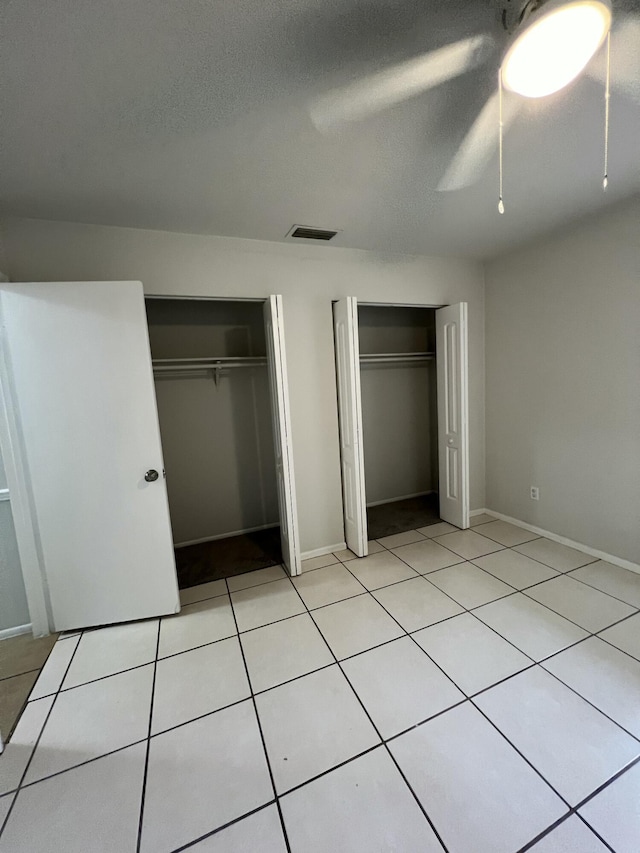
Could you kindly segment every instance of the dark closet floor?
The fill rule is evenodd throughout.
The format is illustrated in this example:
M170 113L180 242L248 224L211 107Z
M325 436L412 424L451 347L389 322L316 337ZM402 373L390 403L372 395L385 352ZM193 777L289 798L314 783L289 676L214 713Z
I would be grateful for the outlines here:
M367 509L368 539L376 539L426 526L440 521L438 493L426 495L369 507Z
M282 560L280 541L280 527L274 527L265 530L183 547L175 550L178 585L182 589L280 564Z

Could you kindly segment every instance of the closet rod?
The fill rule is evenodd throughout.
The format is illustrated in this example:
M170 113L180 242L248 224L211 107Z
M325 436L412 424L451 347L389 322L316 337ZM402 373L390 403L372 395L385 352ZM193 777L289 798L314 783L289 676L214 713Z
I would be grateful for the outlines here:
M167 365L191 363L195 363L199 364L210 363L243 362L266 362L266 356L226 356L224 357L186 358L154 359L152 361L153 365Z
M187 365L163 366L153 368L154 374L159 374L177 372L192 373L198 371L203 372L225 370L232 368L240 368L259 367L266 366L267 362L265 361L261 363L247 364L227 363L229 364L195 365L191 367Z
M214 359L157 359L152 361L153 369L155 373L179 371L210 370L215 370L240 367L247 367L266 366L267 362L266 357L222 357Z
M433 360L435 359L435 353L389 353L387 354L382 353L378 354L364 354L360 356L360 364L380 364L387 363L391 364L412 363L421 363Z

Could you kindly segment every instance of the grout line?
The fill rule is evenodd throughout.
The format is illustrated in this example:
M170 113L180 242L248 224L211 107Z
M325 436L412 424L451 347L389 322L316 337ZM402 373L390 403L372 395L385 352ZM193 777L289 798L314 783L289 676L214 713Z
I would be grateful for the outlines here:
M604 716L611 722L630 736L636 740L640 740L638 736L629 731L620 723L611 717L587 698L552 672L542 665L555 657L585 642L593 637L598 638L596 634L587 634L587 636L539 660L534 659L501 634L495 629L483 622L476 614L471 611L467 611L470 615L474 616L486 627L490 628L495 633L532 661L534 665L538 666L546 673L552 676L564 686ZM497 682L488 686L471 697L472 698L491 689L501 682ZM502 680L504 681L508 680L533 667L530 666L513 674ZM631 656L634 661L636 659Z
M590 825L582 815L575 811L575 816L596 836L610 853L616 853L613 847L612 848L599 832L595 830L595 828Z
M375 751L384 747L384 743L381 741L353 755L301 782L288 789L278 796L283 798L330 774L334 771L339 769ZM336 666L335 662L332 666Z
M545 581L532 585L521 590L527 597L546 607L569 621L587 630L589 630L561 612L556 610L549 604L537 600L527 591L547 583L552 583L558 579L556 578L552 578ZM633 605L623 602L616 598L594 588L591 588L597 593L627 606L627 607L631 607L634 612L638 609ZM634 615L634 613L628 613L623 617L622 617L611 624L616 624L629 616ZM603 631L610 626L605 626L597 630L599 631Z
M0 683L7 681L13 678L16 678L36 672L40 672L44 666L44 664L39 667L35 667L32 669L15 673L11 675L0 677Z
M226 829L239 823L245 819L250 817L271 806L276 805L276 800L274 799L256 808L233 819L211 831L183 845L173 849L170 853L182 853L182 851L187 850L204 840L214 836Z
M265 759L279 816L286 847L287 853L291 853L291 849L277 790L275 784L273 772L267 749L264 735L255 697L252 688L249 671L244 651L242 644L236 615L232 599L231 601L231 607L238 637L238 641L241 653L248 685L251 692L251 699L258 728L261 740Z
M321 566L311 569L310 568L302 569L301 574L294 577L304 577L304 576L323 569L343 565L342 561L337 558L335 558L334 562L329 563L325 566Z
M449 616L413 630L409 631L406 629L399 623L400 627L407 635L411 636L414 634L427 629L443 622L448 621L457 617L466 613L475 617L483 626L483 627L487 628L498 636L531 661L531 665L517 671L503 678L496 682L492 682L491 684L472 694L465 694L469 698L477 696L508 680L525 671L529 669L535 665L539 665L543 662L545 662L550 659L573 647L573 646L578 645L588 639L592 636L598 636L592 633L573 644L557 651L546 657L542 658L538 661L533 658L505 637L504 637L495 629L481 620L474 611L475 609L479 609L485 606L484 604L476 606L473 610L465 608L463 604L459 604L459 606L463 607L463 612ZM395 586L400 584L406 582L406 580L414 580L414 578L404 579L404 580L395 582L386 586L377 588L377 589L370 591L363 588L363 593L360 593L355 596L349 596L344 599L339 599L338 601L327 604L314 609L314 610L323 609L326 607L330 607L334 604L338 604L356 597L360 597L368 592L379 603L392 619L397 622L398 620L393 617L386 608L378 600L375 596L375 593L379 591L387 588L390 586ZM324 666L316 668L287 680L259 691L254 691L252 686L251 690L254 695L260 695L264 693L268 692L286 684L288 684L294 681L316 672L320 671L334 664L329 664ZM236 704L240 704L238 703L245 700L250 697L244 697L244 699L238 700L225 706L221 707L198 716L182 723L176 724L175 726L171 726L161 732L157 732L149 737L154 737L158 735L174 729L187 724L196 720L210 715L220 710L223 710ZM176 657L182 654L187 654L188 652L196 650L207 646L208 645L213 645L217 643L222 642L225 640L232 639L235 637L240 638L241 634L233 634L226 637L207 643L185 650L164 657L158 660L164 660L169 659L172 657ZM154 661L150 661L135 667L131 667L125 670L122 670L115 673L111 673L98 679L94 679L88 682L84 682L83 684L79 685L75 685L70 688L60 689L60 692L67 692L78 687L84 686L86 684L92 683L112 677L123 672L131 671L133 669L142 668L150 664ZM347 656L339 660L343 662L359 656L363 655L372 650L384 646L393 642L400 637L395 637L380 643L376 644L368 648ZM260 630L261 627L268 627L275 624L278 624L278 622L283 622L301 615L307 615L303 613L301 614L295 614L289 617L286 617L280 620L276 620L275 622L269 623L263 626L259 626L248 631L241 633L250 633L253 631ZM624 617L619 621L625 621L635 615L635 612ZM304 605L309 615L311 614L311 611L306 604L302 598L302 600ZM618 651L621 651L635 661L637 659L622 650L618 649ZM449 596L433 584L432 584L438 591L450 598L452 598ZM429 717L416 725L420 725L433 717ZM422 577L426 580L428 580L427 576L421 575L416 576ZM580 696L584 699L579 693L571 688L574 693ZM546 583L548 581L543 581L534 585L538 585L542 583ZM506 596L503 596L503 598L508 597L515 593L511 593ZM350 569L346 569L351 573L353 577L353 574ZM491 574L482 569L486 573L493 577ZM562 614L556 614L564 618ZM437 571L443 571L446 569L436 570ZM516 589L515 592L522 591ZM74 767L80 766L82 765L74 765ZM623 726L619 726L622 728L626 731ZM303 597L298 593L300 598ZM499 599L495 599L494 601L501 600ZM424 651L422 646L419 647ZM328 566L321 568L329 568ZM615 720L611 720L611 721L615 723ZM606 630L606 628L602 628L604 629L599 630ZM454 598L450 600L455 601ZM614 649L618 647L613 646ZM217 597L223 597L221 596L214 596ZM61 772L67 772L66 771L59 771ZM444 568L450 568L449 566ZM431 572L432 575L435 572ZM492 601L487 603L493 603ZM618 622L613 624L619 624ZM612 627L611 625L606 627ZM547 672L546 668L544 672ZM46 698L45 696L40 698ZM57 775L56 773L51 775ZM66 768L69 769L74 769L72 768ZM595 708L597 706L592 706ZM445 675L447 674L445 671ZM627 734L631 734L630 732ZM409 729L405 730L408 731Z
M36 752L38 748L44 731L54 708L63 683L79 647L79 639L60 681L60 685L55 693L54 698L37 737L32 748L31 753L23 771L17 786L14 792L13 800L3 822L0 826L0 839L8 822L18 797L22 788L27 774Z
M636 607L639 605L637 605L616 596L604 591L582 579L574 576L574 573L580 569L587 567L585 566L581 566L564 574L568 577L586 586L625 604ZM622 569L626 572L630 570ZM623 567L615 567L619 569ZM591 563L586 565L592 565ZM633 574L635 573L629 572Z
M561 684L584 701L612 723L623 731L634 740L640 742L640 735L636 735L629 731L620 723L611 717L604 711L570 685L565 682L551 671L539 664L542 670L554 678Z
M225 591L224 593L220 593L213 595L207 595L200 599L184 603L180 601L181 609L187 607L217 598L229 597L229 593ZM180 615L178 614L166 614L169 615ZM258 584L259 587L262 584Z
M536 845L539 841L548 836L553 832L561 825L565 823L573 814L571 808L570 810L544 829L522 847L518 849L517 853L524 853Z
M281 567L283 571L283 576L267 580L263 580L251 585L231 590L226 583L227 589L225 592L212 595L207 595L203 598L185 603L181 602L181 608L185 608L197 604L217 598L228 597L232 594L241 592L275 582L279 580L283 580L289 577L280 563L273 566L268 566L261 569L256 569L237 575L233 575L229 577L241 577L245 574L252 574L253 572L264 571L271 568ZM187 587L179 590L179 592L185 592L189 589L196 589L200 586L221 581L225 582L231 578L224 578L217 578L212 581L205 581L201 584L197 584L191 587Z
M454 680L454 679L443 670L436 661L432 659L424 649L420 646L412 635L408 634L406 635L410 636L427 656L435 664L463 695L467 697L467 699L487 720L521 757L535 772L556 794L570 809L571 807L568 802L543 775L533 764L506 736L498 727L477 705L473 700L479 693L483 693L497 685L493 684L475 694L473 694L473 698L464 691L461 688ZM601 713L615 725L621 729L634 738L634 740L639 740L639 738L635 737L622 726L603 712L592 703L576 691L569 687L569 685L564 685L564 682L556 676L554 676L560 683L572 690L575 694L581 698L593 707L600 713ZM601 787L605 787L617 778L624 770L622 770L608 781ZM531 658L529 658L533 661L532 666L526 668L527 670L531 669L535 666L541 666L541 662L536 661ZM640 761L640 755L635 759L628 765L626 769L639 761ZM590 638L591 636L595 636L594 634L590 634L590 635L582 639L573 645L577 645L585 640ZM505 681L518 675L522 672L522 670L502 680ZM394 618L390 612L381 604L381 605L385 610L391 618ZM586 799L588 800L598 792L598 790L594 792ZM405 630L401 624L394 619L403 631ZM553 654L551 657L555 656L555 654L559 654L559 652ZM549 672L542 667L541 667L545 672ZM567 649L563 649L560 651L564 651ZM485 626L490 628L492 626ZM521 652L523 650L517 649ZM529 654L525 656L530 657ZM451 710L449 708L444 710ZM518 648L515 645L514 648ZM549 673L549 674L553 675L553 673ZM624 618L629 618L628 616ZM497 631L495 633L499 634ZM583 802L581 805L585 803ZM575 807L578 808L579 806Z
M96 756L91 757L69 767L66 767L27 783L21 785L20 790L27 789L43 782L62 775L74 770L78 769L88 764L94 763L105 757L107 757L135 746L145 743L148 738L144 737Z
M606 638L601 636L601 633L592 635L595 637L606 643L613 648L637 662L640 662L634 655L619 647ZM640 611L636 611L635 613L631 614L618 622L601 630L604 632L610 627L615 627L635 616L637 616Z
M462 693L462 698L450 705L424 718L402 730L386 737L383 742L386 745L394 741L420 727L434 720L452 710L463 705L468 701L468 697Z
M592 558L585 563L575 567L566 569L559 569L544 562L535 557L517 550L519 548L530 542L526 542L521 545L514 546L510 546L509 549L548 568L552 569L560 574L565 575L578 569L599 561L599 558ZM545 539L545 537L537 537L540 539ZM555 540L547 540L546 541L552 542ZM556 543L554 544L561 545L561 543ZM583 554L585 557L590 555ZM561 546L565 548L570 546Z
M145 667L155 663L154 658L143 663L122 669L112 673L94 678L66 687L61 688L60 693L69 693L72 691L85 686L89 684L93 684L112 677L139 669L143 669ZM39 701L40 698L47 698L44 696L32 701Z
M455 682L439 665L436 661L433 661L429 654L419 644L412 635L412 633L408 632L387 609L373 594L389 586L393 586L404 583L406 580L413 580L414 578L404 579L373 590L368 590L364 587L363 592L356 596L349 596L346 598L321 606L313 611L309 609L296 587L291 578L288 578L302 602L308 616L310 616L315 626L319 632L335 661L335 665L337 665L345 677L366 715L380 738L381 743L377 744L364 752L354 756L339 764L283 793L287 794L296 789L306 785L318 778L352 761L382 745L385 747L421 809L438 838L440 838L435 828L404 774L395 760L389 749L387 743L403 735L406 734L414 728L427 722L435 717L439 716L452 708L464 704L465 701L470 701L473 707L476 708L512 747L519 754L527 764L529 764L532 768L545 782L553 790L556 791L528 759L509 740L483 711L472 700L483 693L508 680L536 666L540 666L547 673L557 679L556 680L588 704L590 705L610 721L628 734L637 741L640 738L632 734L569 685L566 684L557 676L550 672L541 664L593 637L601 639L611 647L631 658L633 660L637 662L637 658L614 645L598 635L596 632L587 632L587 635L571 645L559 650L537 662L520 649L515 644L503 637L501 634L489 625L485 623L473 611L481 608L486 605L479 605L472 609L464 607L464 605L459 605L463 607L463 611L475 617L483 625L500 637L532 661L532 664L523 670L520 670L498 681L473 694L467 694ZM397 623L402 631L404 636L410 637L427 657L427 658L432 661L450 682L451 681L465 698L459 702L442 710L411 727L384 740L373 722L360 698L344 671L341 664L342 662L338 659L329 645L313 617L313 612L356 597L360 597L366 593L368 593L383 609ZM72 768L67 768L45 777L26 784L25 786L24 780L58 696L62 692L66 692L84 685L76 685L73 688L66 688L64 691L62 690L62 684L63 684L80 643L79 639L63 676L61 680L58 689L52 694L48 694L48 696L54 695L54 699L32 750L31 754L17 788L13 792L8 792L4 796L13 796L14 798L4 822L0 835L6 825L22 787L31 787L33 785L57 775L67 772L71 770L137 744L147 742L147 755L145 760L145 772L144 772L143 791L142 790L141 809L140 810L139 832L138 832L138 850L141 837L143 810L144 809L144 794L145 794L147 770L148 769L149 749L150 749L152 712L153 712L154 691L155 692L155 676L158 661L161 619L158 620L158 637L156 642L156 654L154 662L153 687L152 687L151 707L150 706L149 733L145 740L140 740L115 750L90 759ZM280 805L279 797L285 794L278 795L275 788L273 776L255 700L255 696L276 689L284 684L306 677L306 676L334 665L334 663L332 663L295 677L289 680L265 689L257 694L252 689L244 651L242 647L241 636L245 633L256 630L262 627L267 627L268 625L276 624L290 618L294 618L305 613L294 614L281 620L274 620L275 621L252 629L246 632L239 632L235 613L230 595L227 596L231 605L233 617L236 626L236 634L212 642L212 643L205 643L204 646L219 642L225 639L229 639L237 637L243 656L245 670L250 685L250 698L252 699L262 741L263 748L273 787L275 799L220 827L207 835L213 835L225 828L243 819L243 818L255 813L275 803L277 806L288 851L290 849ZM586 803L615 781L624 773L640 761L640 756L637 757L629 763L577 805L573 807L570 807L569 812L545 830L538 836L530 842L529 842L521 849L521 853L528 850L539 840L551 832ZM386 645L402 637L397 637L384 642L384 643L371 647L344 658L343 661L368 653L374 648L378 648L383 645ZM614 623L598 630L601 632L606 631L609 628L619 624L637 615L639 611L634 612L626 615L626 616ZM509 597L517 593L526 594L524 590L545 583L556 578L551 578L544 581L541 581L528 587L522 589L513 588L515 591L501 598ZM579 626L571 620L560 614L540 602L538 602L530 596L526 596L530 600L535 601L561 618L565 619L572 624L576 625L586 631L582 626ZM142 668L143 667L149 665L148 663L120 671L83 684L93 683L93 681L103 680L104 679L123 672L130 671L132 669ZM239 701L199 716L202 716L194 719L201 719L203 716L208 716L233 705L246 701L249 697L246 697ZM435 623L430 623L429 625L416 629L416 633L434 625L452 619L461 614L455 614ZM347 565L340 560L338 563L332 563L330 566L320 567L320 568L329 568L338 564L343 565L357 581L360 582ZM609 595L610 598L621 601L623 603L629 605L629 602L624 601L623 599L618 599L610 594L598 589L597 587L590 587L604 595ZM475 566L471 560L461 560L461 562L468 562L495 579L495 576L480 566ZM200 838L190 842L182 847L180 847L179 850L187 849L200 840ZM190 720L156 734L163 734L173 728L176 728L194 721ZM577 568L583 568L583 566L577 567L567 572L560 572L555 568L554 571L559 572L559 575L566 575L568 577L570 572L576 571ZM455 602L453 598L431 582L431 585ZM188 649L168 656L166 657L172 657L183 654L194 649ZM594 832L599 839L601 837L594 831L593 828L579 815L578 816ZM429 580L427 575L416 572L416 576L423 577L425 580ZM246 589L256 588L265 584L257 584L255 587L247 587ZM562 801L567 802L558 792L556 792ZM506 547L504 550L513 550L513 548ZM608 844L601 839L609 849L611 849ZM553 569L553 567L546 566L546 564L542 563L547 568ZM70 639L71 637L58 638L64 640L64 639ZM213 596L212 598L217 598L222 596ZM193 605L201 602L192 602ZM494 601L498 601L502 599L494 599ZM49 654L49 655L55 646L55 643ZM193 647L196 648L201 648L202 646ZM429 541L429 537L426 537L427 541ZM581 582L578 578L573 578ZM586 586L591 586L590 584L585 584ZM417 571L412 567L413 571ZM444 569L435 571L443 571ZM598 562L595 560L591 562ZM453 565L460 565L461 563ZM444 567L444 568L451 568L451 567ZM271 583L268 581L264 583ZM485 523L491 523L491 522L485 522ZM387 549L391 553L390 549ZM590 565L590 563L584 565ZM316 571L316 570L310 570L310 571ZM497 580L501 580L499 577ZM47 698L47 697L41 697L41 698ZM203 838L208 836L202 836ZM433 572L427 574L432 574Z
M574 812L581 808L593 799L599 794L631 769L640 763L640 755L628 762L628 763L588 795L581 800L574 808Z
M475 612L474 610L468 610L467 613L473 617L486 628L488 628L504 641L522 654L535 664L539 662L525 651L524 651L513 642L504 636L496 629L482 620Z
M571 807L569 801L560 792L542 773L532 762L510 739L486 713L476 703L473 699L469 699L472 705L498 733L520 756L540 778L556 795L566 806L569 810Z
M416 645L427 657L460 692L470 703L477 710L482 714L485 718L496 730L512 747L521 757L535 772L557 795L568 807L570 807L568 802L516 746L506 736L488 716L484 713L461 687L456 682L417 642L414 637L405 631L405 634L410 637ZM402 626L385 607L381 605L392 619L396 622L403 631L405 630Z
M544 604L531 596L526 596L532 601L545 607L553 613L569 622L587 632L590 638L594 636L599 638L599 633L608 629L616 626L627 619L632 616L637 615L637 610L627 614L619 619L603 627L598 628L597 631L592 631L588 628L582 625L565 615L555 610L547 604Z
M313 617L312 612L306 609L312 619L317 629L320 633L336 663L369 721L375 732L404 781L436 837L440 843L445 853L449 852L436 828L428 814L392 753L383 737L353 685L344 670L341 664L327 640ZM357 757L352 756L345 764ZM402 631L406 634L406 631L400 626Z
M181 723L176 724L160 731L150 735L150 738L154 738L173 730L184 726L190 723L208 716L210 716L220 711L225 710L246 701L251 697L248 695L243 698L200 715L189 719ZM116 749L87 760L80 763L56 772L40 779L34 781L23 787L29 787L37 783L69 771L94 761L101 757L105 757L106 756L138 744L144 741L143 739L125 745ZM285 681L271 686L260 691L252 691L254 695L258 696L276 689L286 684L288 684L324 669L327 669L334 665L335 661L333 662L301 674ZM491 689L495 686L514 677L536 665L537 662L530 658L531 662L531 665L515 672L498 681L491 684L473 694L469 694L467 698L472 698ZM454 707L463 702L458 702L424 719L402 731L387 738L388 741L392 740L409 731L413 728L431 720ZM396 637L385 641L376 645L360 651L339 660L340 663L353 659L375 649L380 648L402 638L403 637ZM455 614L442 620L430 624L417 629L413 633L417 633L427 628L455 618L465 612L470 613L470 615L475 615L467 611L463 611L463 613ZM202 648L206 645L213 645L224 640L238 638L239 640L240 635L236 635L234 634L220 640L214 641L212 643L201 646L193 647L196 649ZM97 679L92 682L86 682L90 683L112 677L121 673L114 673L110 675ZM122 671L123 672L131 671L131 669L141 668L148 665L154 661L130 669ZM492 628L484 623L480 624L497 634ZM186 654L188 650L184 652L177 653L167 657L174 657L180 654ZM291 616L279 621L286 621L290 618L295 618L295 616ZM527 657L527 655L515 646L512 646ZM76 689L76 687L72 688L67 688L67 691L60 691L63 692L67 692L72 689ZM408 635L411 634L403 628L402 630ZM504 640L511 645L513 645L509 640ZM158 663L162 660L168 659L166 658L160 658ZM85 685L77 685L78 688ZM295 614L298 615L308 615L306 614ZM273 625L277 623L269 623ZM259 629L251 629L255 631ZM48 697L40 697L44 699Z
M330 602L316 607L308 608L309 612L321 610L344 601L352 600L356 598L360 597L368 592L363 586L363 591L356 593L352 595L348 595L343 598L340 598L335 601Z
M640 762L640 756L638 756L617 772L576 805L571 807L568 813L547 828L518 851L518 853L524 853L529 850L540 840L551 833L559 825L574 815L581 820L612 853L617 853L596 830L588 822L578 811L583 806L598 795L616 781L628 771Z
M531 663L524 667L477 691L473 693L467 694L469 699L474 699L480 696L486 692L516 677L517 676L534 668L538 665L534 660Z
M40 674L44 668L57 644L58 640L61 638L59 633L55 641L52 645L39 668L37 667L31 670L1 679L3 681L9 678L27 674L37 671L38 675L28 692L26 699L21 708L18 714L14 720L11 729L7 732L5 746L9 743L17 725L29 701L34 689ZM70 637L65 637L61 639L67 639ZM48 696L53 695L53 693L46 695ZM47 697L38 697L42 699Z
M158 619L155 655L153 663L153 670L149 716L146 741L146 751L144 765L140 805L136 850L139 853L142 839L143 822L148 774L149 760L151 743L150 738L152 725L158 657L160 640L160 633L162 620Z

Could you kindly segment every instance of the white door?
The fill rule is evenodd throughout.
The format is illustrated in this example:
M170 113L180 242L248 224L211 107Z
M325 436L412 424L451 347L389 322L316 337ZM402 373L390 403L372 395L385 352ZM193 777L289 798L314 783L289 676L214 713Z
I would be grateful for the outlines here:
M459 303L436 310L437 403L438 411L439 499L440 507L440 518L462 529L469 527L468 418L468 367L467 344L468 335L467 312L467 303Z
M345 536L348 547L360 558L368 554L362 420L357 307L357 298L348 297L333 304L338 396L339 427L344 508Z
M283 562L290 575L295 576L301 574L301 564L298 532L297 513L290 421L283 315L282 296L273 294L265 303L264 310L269 375L271 394L278 498L279 504L281 543Z
M8 466L10 490L28 510L19 538L21 556L30 562L23 569L34 577L39 572L48 602L50 628L61 630L146 618L180 610L142 286L139 282L0 284L6 416L5 451L17 462Z

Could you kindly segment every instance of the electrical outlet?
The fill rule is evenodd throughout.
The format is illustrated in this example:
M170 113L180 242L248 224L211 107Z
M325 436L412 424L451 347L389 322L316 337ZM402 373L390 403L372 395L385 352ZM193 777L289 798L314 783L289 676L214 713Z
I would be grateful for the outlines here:
M539 499L539 487L531 486L530 489L530 498L533 500L538 501Z

